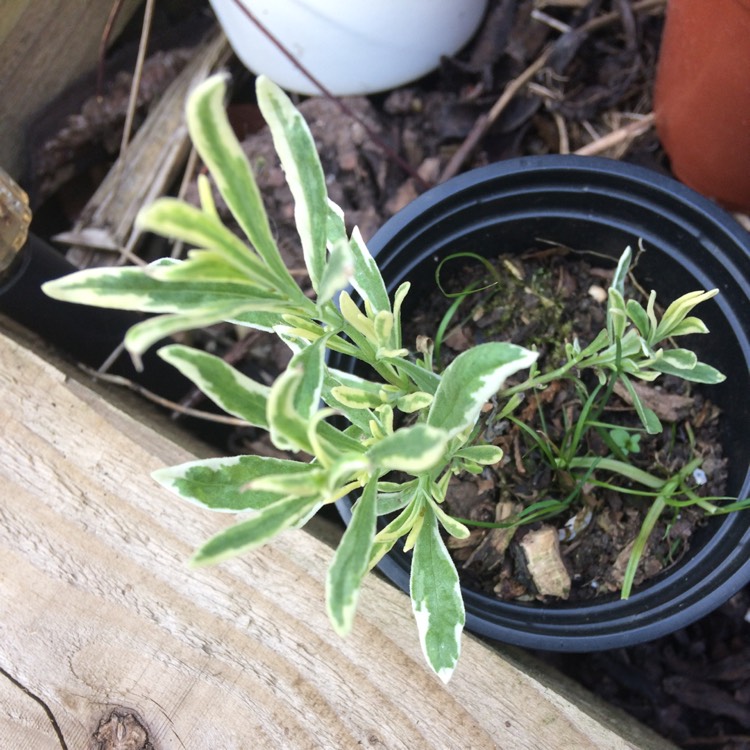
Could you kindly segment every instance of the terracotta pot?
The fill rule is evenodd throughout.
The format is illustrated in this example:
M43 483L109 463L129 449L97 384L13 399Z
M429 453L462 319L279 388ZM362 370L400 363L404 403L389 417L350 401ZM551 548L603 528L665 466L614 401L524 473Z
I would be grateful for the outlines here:
M642 239L647 249L638 262L638 278L647 289L655 289L659 299L671 299L694 289L720 288L720 294L700 311L712 334L693 343L701 358L728 374L727 382L710 388L710 398L723 409L722 444L729 461L728 495L746 497L750 492L750 443L747 439L750 405L746 395L750 389L750 235L719 207L676 181L652 171L608 159L557 155L507 160L461 175L427 192L389 220L369 242L391 294L404 279L413 282L402 312L406 317L423 296L435 293L434 276L437 263L451 253L469 251L491 257L503 252L520 252L538 244L540 238L618 258L624 248ZM544 604L503 601L463 587L468 629L490 638L527 647L563 651L588 651L623 647L670 633L711 612L750 581L750 510L710 520L694 537L689 551L679 563L637 589L627 601L610 594L593 600ZM410 555L397 546L380 562L379 569L406 592L409 588ZM331 367L352 371L356 362L334 352L328 359ZM345 521L351 516L351 498L344 498L337 506Z
M669 157L674 175L692 188L734 210L750 211L750 0L671 0L668 4L654 94L657 132Z

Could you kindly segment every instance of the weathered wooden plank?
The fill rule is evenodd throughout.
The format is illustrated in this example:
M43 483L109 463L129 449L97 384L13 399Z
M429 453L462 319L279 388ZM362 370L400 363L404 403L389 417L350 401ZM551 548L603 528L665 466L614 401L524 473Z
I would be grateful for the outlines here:
M553 686L471 636L465 637L463 659L447 687L424 668L407 597L373 576L364 588L354 632L344 641L334 635L323 613L323 572L332 550L305 531L290 532L268 547L213 568L190 571L184 563L193 548L232 519L182 503L148 479L149 470L190 457L187 452L5 335L0 334L0 603L0 668L16 682L0 673L0 747L60 748L49 717L53 717L68 748L115 748L111 738L124 735L157 748L489 748L551 750L562 748L667 748L667 744L631 722L611 714L580 694L572 701Z
M3 0L0 15L0 156L0 164L13 176L18 178L23 167L25 131L33 115L80 76L94 69L104 28L113 2L83 2L75 0ZM142 0L125 0L111 38L115 38Z

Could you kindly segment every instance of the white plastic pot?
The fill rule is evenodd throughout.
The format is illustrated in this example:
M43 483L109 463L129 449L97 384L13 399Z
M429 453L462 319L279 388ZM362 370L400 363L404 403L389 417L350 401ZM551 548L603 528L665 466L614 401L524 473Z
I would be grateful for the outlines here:
M286 49L328 89L335 95L357 95L390 89L419 78L437 67L442 56L455 54L473 35L482 19L488 0L209 0L236 54L247 68L257 74L265 74L282 87L303 94L321 94L319 90L238 7L241 3L281 42Z

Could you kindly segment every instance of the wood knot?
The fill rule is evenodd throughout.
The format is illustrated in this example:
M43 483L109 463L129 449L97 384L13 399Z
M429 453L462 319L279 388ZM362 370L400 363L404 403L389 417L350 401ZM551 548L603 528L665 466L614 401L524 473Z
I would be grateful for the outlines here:
M94 739L99 743L99 750L155 750L150 740L148 731L139 718L135 713L126 709L114 709L106 720L102 720L94 735Z

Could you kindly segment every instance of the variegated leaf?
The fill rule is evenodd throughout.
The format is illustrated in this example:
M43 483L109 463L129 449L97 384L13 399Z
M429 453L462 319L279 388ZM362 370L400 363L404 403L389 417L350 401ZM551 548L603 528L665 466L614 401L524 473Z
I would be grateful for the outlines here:
M685 361L675 364L675 359L669 357L663 356L650 364L650 368L663 374L674 375L688 381L703 384L713 385L721 383L726 379L725 375L711 365L695 360L691 367L684 367ZM665 356L669 352L664 352Z
M500 389L506 378L518 371L529 367L539 355L514 344L493 342L479 345L461 353L444 371L426 422L443 430L451 437L474 425L485 402Z
M346 407L356 409L374 409L384 403L380 393L371 393L365 390L350 386L340 385L332 388L330 392L334 400L339 404Z
M448 514L434 499L430 498L429 502L432 510L439 522L450 536L460 539L465 539L469 537L470 531L468 527Z
M326 600L329 617L336 632L343 636L351 630L362 580L367 572L376 528L377 479L373 478L365 487L361 495L354 505L351 519L342 537L328 571L326 581Z
M257 491L274 493L278 496L313 497L319 497L323 491L326 483L326 471L315 464L307 464L307 470L298 472L268 474L252 480L248 485L248 489Z
M485 444L464 447L455 453L456 457L462 458L476 463L482 465L491 465L495 464L502 459L503 455L502 449L494 445Z
M282 498L278 493L249 489L248 485L253 481L264 476L305 474L310 468L308 463L253 455L203 459L157 470L151 474L158 482L181 497L208 509L227 512L259 511Z
M297 526L307 518L320 504L316 498L287 497L279 500L261 509L256 515L217 534L201 547L191 559L191 563L196 566L216 563L256 548L266 543L283 531Z
M416 363L403 358L385 358L385 361L391 364L400 372L404 374L422 391L432 395L436 392L440 382L441 376L428 370Z
M295 406L295 399L303 379L303 371L299 368L289 368L280 375L274 383L269 396L267 413L269 424L269 431L271 439L275 446L281 450L305 451L313 454L313 449L309 440L307 420L302 417Z
M646 310L637 300L629 299L626 304L626 309L627 315L633 323L642 337L648 339L650 331L649 327L650 323Z
M320 281L317 299L318 308L330 301L337 293L348 285L353 273L353 259L348 241L345 238L332 244Z
M431 405L433 398L431 394L421 391L407 394L399 398L396 403L398 409L405 413L412 413L426 408Z
M159 356L174 366L215 403L228 413L245 420L255 426L267 429L268 423L266 415L267 403L270 388L246 376L227 363L221 358L193 348L180 345L172 345L159 349Z
M628 320L626 309L626 304L622 295L616 288L610 288L608 296L607 321L611 340L619 340L624 334Z
M370 343L370 348L373 349L377 344L377 337L375 332L374 323L360 310L346 291L343 291L339 296L339 306L342 315L347 322Z
M367 453L368 458L382 470L397 470L415 474L428 471L436 466L443 458L450 436L445 430L423 424L418 424L411 427L405 427L385 437L370 448Z
M653 334L653 340L649 342L653 345L671 336L673 332L683 321L693 308L702 302L709 300L718 293L718 289L714 289L709 291L694 291L683 295L668 306L663 315L661 320Z
M618 261L611 283L610 288L616 290L623 297L625 293L624 285L629 270L632 258L632 250L629 245L621 255Z
M403 304L411 286L410 282L403 282L397 289L394 295L393 308L395 340L394 346L397 348L401 347L405 344L401 339L401 333L402 329L401 322L401 313Z
M443 682L448 682L453 673L460 654L461 636L465 620L465 611L457 571L441 537L436 517L432 512L426 512L414 548L410 580L410 591L413 608L423 652L429 664Z
M45 283L42 288L45 293L55 299L101 307L156 313L192 312L205 307L216 307L218 303L237 306L253 298L270 304L279 299L275 294L256 289L242 283L213 280L202 281L192 280L161 280L158 275L162 266L158 266L153 274L150 268L123 267L117 268L107 267L82 270Z
M179 239L195 248L206 249L220 254L225 261L247 275L250 279L271 289L289 294L290 290L283 285L257 254L223 224L219 218L206 213L200 209L175 198L163 197L142 209L137 216L137 224L140 229L157 233L163 236ZM301 296L292 290L292 296Z
M325 402L329 406L343 413L351 424L355 426L363 434L367 434L369 430L369 421L371 417L371 413L359 407L351 407L335 398L334 389L344 384L360 390L359 385L360 381L367 386L374 386L375 384L344 372L333 369L326 368L322 395Z
M187 106L187 122L192 141L215 181L219 191L236 220L279 284L290 293L296 293L297 286L288 271L280 255L271 230L259 190L247 158L228 120L225 110L227 79L226 75L216 74L197 86L189 98Z
M267 413L272 441L278 448L314 452L308 434L308 424L319 407L322 392L324 373L323 355L326 337L322 337L293 356L287 368L277 379L273 385L269 396Z
M200 328L204 328L219 322L230 320L244 311L253 307L252 303L244 302L230 306L224 303L220 303L210 306L197 307L194 311L176 314L162 315L148 319L131 327L125 335L125 344L127 350L137 357L148 349L154 344L178 332Z
M256 79L256 95L259 108L268 125L289 186L295 202L295 221L302 245L306 265L314 289L318 292L325 268L328 212L328 201L325 177L311 133L306 122L283 91L266 77L261 75Z

